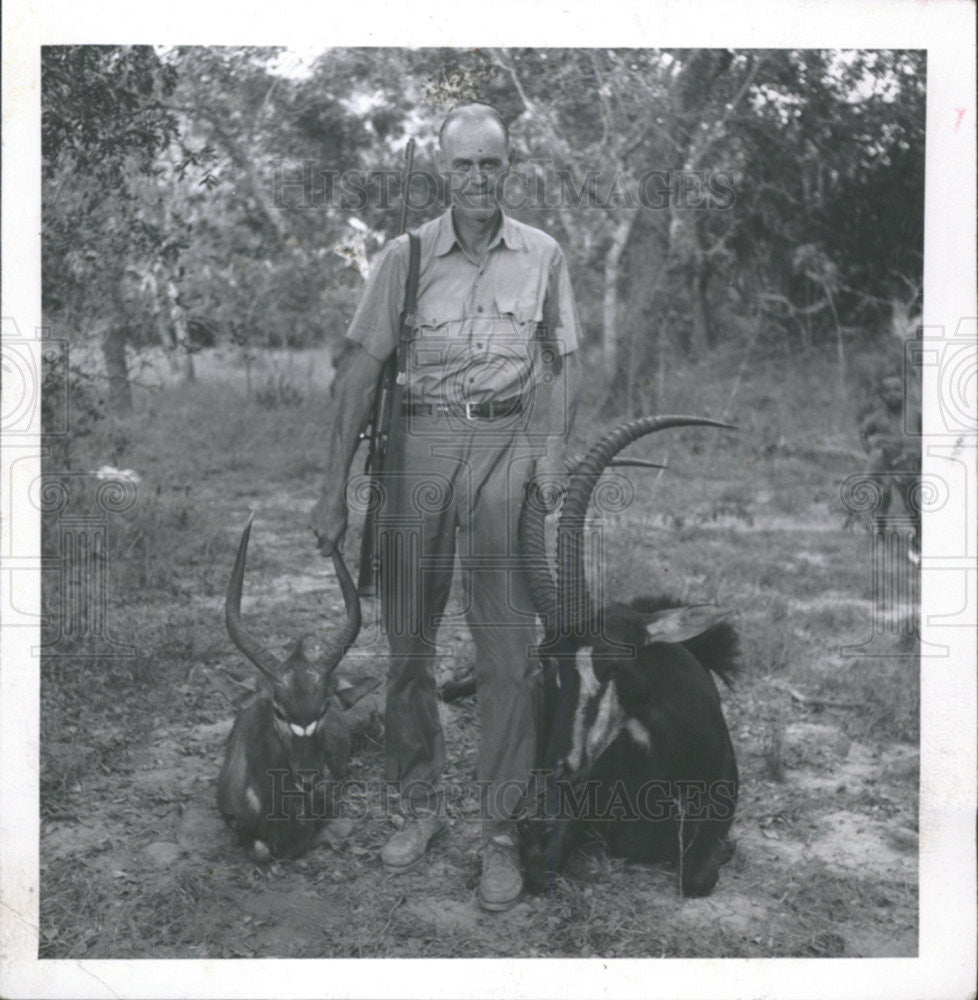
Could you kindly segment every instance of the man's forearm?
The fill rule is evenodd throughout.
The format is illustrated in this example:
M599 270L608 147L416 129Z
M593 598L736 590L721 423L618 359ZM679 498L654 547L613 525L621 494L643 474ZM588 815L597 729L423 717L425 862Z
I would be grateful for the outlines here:
M545 445L545 455L554 460L563 459L574 424L580 385L580 367L576 352L562 357L559 372L551 367L544 372L552 377L543 379L537 389L532 424L532 434L535 442Z
M377 361L360 348L356 349L340 379L328 416L323 494L339 504L342 500L351 463L358 446L361 434L371 414L383 362Z

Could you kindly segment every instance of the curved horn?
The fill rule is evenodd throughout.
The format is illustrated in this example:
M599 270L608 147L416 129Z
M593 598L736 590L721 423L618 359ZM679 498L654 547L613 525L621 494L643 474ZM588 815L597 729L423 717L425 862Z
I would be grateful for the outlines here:
M613 459L608 464L613 467L638 467L660 469L668 468L666 466L643 459L633 458L625 458L623 459ZM566 459L567 474L571 474L583 463L585 456L581 455L576 455Z
M531 482L527 484L520 516L518 532L520 553L523 559L533 606L543 623L546 641L553 638L556 625L556 584L551 572L546 550L545 523L547 508L546 498L538 487Z
M231 639L236 646L264 675L276 684L280 681L281 662L263 647L245 630L240 617L240 610L245 563L251 528L254 516L252 513L242 534L227 591L225 607L226 628Z
M327 677L335 668L356 639L361 625L361 609L356 585L351 576L338 546L332 554L332 560L344 600L347 619L341 630L326 646L317 664Z
M572 472L571 479L558 524L557 625L560 634L570 631L575 633L590 628L593 611L587 589L584 568L584 528L588 505L595 486L603 471L618 452L641 437L666 429L687 426L709 426L733 430L732 425L710 419L691 416L650 416L632 420L612 430L597 442Z
M545 634L544 646L554 638L557 621L556 608L556 582L552 574L546 548L545 521L548 512L552 507L547 496L541 493L539 488L531 482L527 486L519 522L519 545L528 579L530 593L534 608L543 622ZM613 459L608 464L612 466L629 466L662 469L666 466L641 459ZM585 460L585 455L576 455L566 460L568 473L572 474Z

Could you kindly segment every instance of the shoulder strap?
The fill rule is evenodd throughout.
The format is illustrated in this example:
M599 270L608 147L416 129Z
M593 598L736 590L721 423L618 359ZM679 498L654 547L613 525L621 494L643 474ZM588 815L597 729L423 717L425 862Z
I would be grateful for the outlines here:
M397 350L397 365L396 384L402 387L406 380L407 348L413 335L420 270L420 238L416 232L409 230L409 262L404 303L400 318L399 342Z
M401 330L401 340L410 339L410 332L413 328L417 301L420 267L420 238L416 232L411 231L408 233L409 239L409 264L404 303L400 318ZM407 339L405 335L407 330Z

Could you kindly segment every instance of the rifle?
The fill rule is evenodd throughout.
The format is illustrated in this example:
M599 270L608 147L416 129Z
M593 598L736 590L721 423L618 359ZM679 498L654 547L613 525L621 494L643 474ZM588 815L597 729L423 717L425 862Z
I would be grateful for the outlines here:
M371 477L372 487L379 487L378 476L382 471L390 439L391 423L400 408L405 377L407 344L410 339L417 288L419 261L418 237L413 232L410 236L411 256L405 301L400 318L399 343L381 372L375 397L374 407L369 423L360 438L369 442L364 472ZM377 500L380 495L379 489L372 489L364 521L359 564L357 590L360 597L376 597L379 567L379 557L375 550ZM405 170L402 188L402 200L397 237L406 230L409 187L413 165L415 142L412 138L407 144Z

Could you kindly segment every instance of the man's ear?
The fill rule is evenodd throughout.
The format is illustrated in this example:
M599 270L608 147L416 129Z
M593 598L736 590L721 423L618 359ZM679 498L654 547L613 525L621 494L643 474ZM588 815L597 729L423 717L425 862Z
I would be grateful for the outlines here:
M382 682L380 678L366 677L352 684L344 684L340 682L343 686L338 685L334 695L345 710L349 709L365 696L377 688Z
M645 619L645 629L648 642L665 642L680 643L694 638L728 618L732 613L715 605L702 604L662 610L648 615Z

